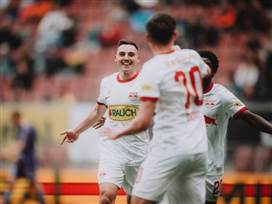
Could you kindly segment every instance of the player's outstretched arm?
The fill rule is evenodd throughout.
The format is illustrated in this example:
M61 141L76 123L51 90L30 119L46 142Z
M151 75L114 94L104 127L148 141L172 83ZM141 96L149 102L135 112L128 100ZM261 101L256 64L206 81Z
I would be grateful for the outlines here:
M63 138L61 144L63 144L66 140L68 143L72 143L78 139L81 133L87 129L92 126L103 116L107 109L108 108L104 105L100 104L96 104L96 105L94 108L82 122L80 122L78 126L72 130L68 130L61 133L62 136L63 134Z
M117 139L123 136L129 136L147 130L152 124L152 119L155 111L156 103L157 102L147 101L141 101L141 106L139 112L137 116L133 121L131 125L127 128L119 131L117 132L112 132L112 130L108 129L104 129L102 132L106 140L107 139Z
M271 134L272 134L272 124L268 121L262 117L257 114L254 113L248 110L247 110L242 113L241 114L239 118L245 121L252 126L260 131L265 132Z
M101 117L92 127L95 129L98 129L104 125L106 118L105 117Z

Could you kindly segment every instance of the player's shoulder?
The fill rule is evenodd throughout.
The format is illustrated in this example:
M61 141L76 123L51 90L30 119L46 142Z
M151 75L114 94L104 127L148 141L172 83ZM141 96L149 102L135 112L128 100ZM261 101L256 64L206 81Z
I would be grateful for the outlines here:
M108 83L113 81L117 78L118 72L115 72L115 73L108 75L102 78L101 83Z
M214 83L212 91L218 94L219 95L224 95L225 93L229 93L230 91L223 85L218 83Z
M201 59L200 55L197 53L198 52L192 49L181 49L177 51L179 53L187 58L196 59L194 60L198 59Z
M215 83L214 85L213 92L217 94L221 99L225 99L231 97L235 96L234 95L230 90L221 84Z
M198 52L193 49L179 49L181 50L177 50L180 52L195 56L199 56L199 54L197 53Z
M154 72L154 70L161 70L157 68L161 66L163 62L162 62L161 58L157 57L154 57L150 59L143 64L141 72L143 73L148 72Z

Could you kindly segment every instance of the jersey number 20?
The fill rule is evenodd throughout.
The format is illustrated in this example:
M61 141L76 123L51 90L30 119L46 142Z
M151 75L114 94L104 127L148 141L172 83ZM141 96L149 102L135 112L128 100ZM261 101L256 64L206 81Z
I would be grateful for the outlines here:
M180 82L184 85L185 93L185 108L188 109L190 108L190 105L193 101L197 106L202 105L203 101L202 95L202 79L200 71L198 66L193 66L195 67L190 68L189 75L182 71L177 71L175 74L175 80L176 82ZM192 101L191 102L191 97L194 100ZM197 89L197 82L198 84L199 85Z

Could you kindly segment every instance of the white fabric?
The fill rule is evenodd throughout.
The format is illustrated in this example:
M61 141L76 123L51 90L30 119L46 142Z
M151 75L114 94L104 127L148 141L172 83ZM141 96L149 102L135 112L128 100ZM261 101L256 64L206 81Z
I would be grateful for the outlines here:
M158 55L145 63L142 70L143 80L140 93L140 97L148 97L159 98L157 104L153 130L154 138L153 145L161 145L164 147L173 148L177 147L178 150L187 154L194 153L205 152L207 148L206 132L204 122L201 111L201 105L196 105L193 97L190 97L189 108L185 108L186 98L187 93L184 84L175 80L176 73L182 72L185 74L187 82L187 86L191 96L195 95L190 77L189 72L194 67L198 67L201 75L200 77L198 72L193 72L196 90L200 100L203 99L201 79L209 70L199 55L195 51L186 49L176 50L169 54L164 54ZM191 122L195 124L194 120L200 120L199 127L190 124ZM183 129L185 124L188 128ZM185 134L181 134L182 131Z
M244 88L246 86L251 85L249 86L253 86L256 84L259 77L259 71L257 66L253 64L243 63L241 63L238 67L236 72L234 74L234 81L236 85L240 88Z
M178 155L174 151L170 152L166 151L160 151L152 149L147 158L140 168L133 190L133 195L138 197L157 202L164 200L162 203L171 203L176 204L181 203L200 204L204 204L205 200L205 191L206 153L192 154L186 155L182 154ZM167 199L163 198L165 195Z
M206 201L215 202L216 202L218 198L220 195L222 183L222 175L216 175L210 176L209 174L206 179Z
M123 187L123 188L128 195L131 195L133 187L137 174L139 167L139 165L133 166L131 166L121 162L112 160L113 161L106 161L104 160L99 162L98 174L97 175L99 184L105 183L109 183L114 184L120 188Z
M214 84L212 88L209 92L204 94L204 101L203 112L205 116L206 120L207 133L208 137L208 175L223 175L224 169L224 163L226 147L225 146L226 134L228 126L229 119L234 116L241 110L245 108L245 106L242 102L223 86L219 84Z
M118 72L109 76L104 78L101 82L100 94L97 100L99 104L102 103L108 106L108 110L106 114L106 120L104 126L110 128L114 131L118 129L122 129L130 125L132 120L136 117L139 107L138 91L139 87L139 83L141 75L140 74L134 79L130 81L126 82L119 82L117 79ZM115 161L121 163L125 165L133 166L140 165L144 159L147 153L149 138L148 130L144 132L140 133L133 136L123 137L119 139L115 140L104 140L101 134L99 147L100 151L100 162L109 161Z
M181 187L186 193L186 200L194 200L195 197L200 199L194 203L204 203L205 197L205 182L206 164L207 142L206 128L203 115L201 111L201 102L203 98L202 89L201 78L208 73L208 68L198 54L192 50L173 49L173 52L166 54L161 54L154 57L143 65L142 75L143 79L141 84L140 97L144 100L151 100L158 99L156 106L156 113L154 121L152 147L146 159L140 168L140 172L133 190L133 195L153 201L160 201L173 179L180 175L183 178ZM194 180L193 183L203 183L200 186L203 192L199 191L197 195L193 194L189 194L187 190L191 188L192 180ZM192 179L195 175L198 177L196 180ZM198 95L198 104L195 100ZM191 97L187 97L189 93Z

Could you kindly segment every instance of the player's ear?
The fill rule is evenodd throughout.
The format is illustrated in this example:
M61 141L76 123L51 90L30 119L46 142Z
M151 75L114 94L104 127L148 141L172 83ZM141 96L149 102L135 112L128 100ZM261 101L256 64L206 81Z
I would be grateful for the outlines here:
M114 62L115 62L119 61L117 59L117 52L115 55Z
M136 62L137 64L140 63L140 55L138 53L136 57Z
M145 38L147 41L148 42L152 41L151 40L149 35L147 34L149 33L145 33Z
M176 41L178 35L177 31L174 31L172 38L174 42L175 41Z

